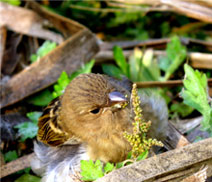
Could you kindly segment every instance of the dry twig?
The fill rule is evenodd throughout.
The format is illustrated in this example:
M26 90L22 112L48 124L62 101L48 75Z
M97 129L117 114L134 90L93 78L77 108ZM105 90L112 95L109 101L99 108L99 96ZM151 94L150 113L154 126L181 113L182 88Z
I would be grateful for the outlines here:
M9 175L21 170L26 169L24 168L30 167L30 159L36 154L32 153L30 154L29 154L20 158L10 162L6 164L1 166L0 171L1 171L0 176L0 178L2 178Z

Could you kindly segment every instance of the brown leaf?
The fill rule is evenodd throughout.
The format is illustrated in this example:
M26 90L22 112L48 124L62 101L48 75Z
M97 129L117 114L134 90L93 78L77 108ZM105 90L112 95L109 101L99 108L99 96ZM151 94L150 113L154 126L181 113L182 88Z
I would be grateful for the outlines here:
M43 27L48 25L49 24L50 24L47 20L42 18L36 13L30 10L19 7L17 7L4 3L0 2L0 15L1 13L0 20L0 26L5 26L10 30L12 30L19 33L37 37L39 38L51 40L60 44L63 40L62 36L58 34L43 28Z

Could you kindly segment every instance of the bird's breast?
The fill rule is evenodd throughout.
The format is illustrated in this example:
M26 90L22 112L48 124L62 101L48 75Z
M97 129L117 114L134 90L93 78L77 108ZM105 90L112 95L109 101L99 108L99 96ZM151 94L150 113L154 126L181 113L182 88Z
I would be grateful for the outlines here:
M96 141L88 145L88 154L91 160L96 160L98 159L104 162L119 162L125 160L128 153L131 149L131 147L127 140L124 138L122 133L113 133L115 134L111 134L108 138L103 138L105 137L100 138Z

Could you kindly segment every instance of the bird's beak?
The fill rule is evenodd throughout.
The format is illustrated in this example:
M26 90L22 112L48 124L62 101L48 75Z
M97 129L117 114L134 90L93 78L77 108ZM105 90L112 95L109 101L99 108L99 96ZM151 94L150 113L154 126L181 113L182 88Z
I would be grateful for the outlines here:
M125 96L121 93L116 91L109 93L109 106L114 106L118 108L120 108L124 105L122 104L126 104L127 100Z

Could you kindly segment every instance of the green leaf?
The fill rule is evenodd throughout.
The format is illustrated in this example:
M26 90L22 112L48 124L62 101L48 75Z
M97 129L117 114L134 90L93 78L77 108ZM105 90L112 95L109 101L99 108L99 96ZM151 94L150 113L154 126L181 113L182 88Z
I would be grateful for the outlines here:
M30 57L30 59L31 63L35 62L38 58L38 57L36 54L32 54Z
M52 42L48 40L47 40L38 48L40 49L38 49L36 54L32 54L32 56L30 58L31 63L35 62L36 61L40 58L41 58L46 55L53 50L57 46L55 42Z
M160 70L158 66L157 62L154 58L153 60L153 50L149 49L150 50L145 51L145 53L143 57L142 62L143 70L141 70L141 72L143 76L146 80L146 81L159 80L160 76Z
M140 49L135 49L133 55L130 56L129 61L130 79L135 82L144 81L146 81L159 80L160 76L160 70L158 66L157 62L154 58L153 60L153 51L149 49L150 50L145 51L144 56Z
M137 20L142 16L142 14L140 11L139 13L137 12L132 13L131 11L130 13L124 12L115 12L114 15L116 17L112 18L108 23L107 21L107 26L110 27L118 26L120 24L126 24L128 22L133 22Z
M27 167L29 168L26 168L22 171L25 171L23 172L29 174L31 169L31 167Z
M138 156L137 161L143 160L147 158L149 153L147 149L146 151L145 151L140 155Z
M105 166L104 167L104 172L107 173L111 172L114 168L114 164L112 164L108 162L108 164L107 162Z
M92 60L87 63L80 68L80 69L75 72L71 74L70 79L70 81L74 79L76 77L81 74L90 73L91 73L92 69L94 65L95 61L93 58Z
M37 134L38 128L37 124L36 124L32 122L26 122L19 124L14 127L14 128L18 129L18 132L21 137L21 140L22 142L29 138L31 138L31 139L35 137Z
M114 76L113 77L121 79L122 75L124 75L124 74L117 66L110 64L102 64L101 67L102 65L102 69L104 73L110 76Z
M48 40L46 40L38 50L37 53L37 55L41 58L47 54L55 48L56 48L56 43L54 42L52 42Z
M22 176L15 180L15 182L40 182L41 180L42 179L38 177L30 174L23 174Z
M171 33L170 23L166 21L164 21L164 22L160 24L160 29L162 34L162 38L163 37L167 36L170 31Z
M131 159L132 157L132 151L130 151L127 156L127 159Z
M10 151L4 154L4 158L5 162L9 162L14 160L18 158L18 155L16 151L14 150L12 151Z
M116 163L116 169L118 169L124 166L124 162L118 162L120 163Z
M70 78L67 73L63 71L58 79L56 84L54 84L54 90L52 94L53 98L55 98L63 94L65 89L70 82L72 80L79 75L85 73L90 73L92 69L93 65L94 67L95 60L92 60L90 61L84 65L78 70L74 72L70 75Z
M183 103L175 103L171 105L170 110L171 112L175 112L179 114L180 116L185 117L189 115L193 112L194 109L191 107Z
M172 62L172 60L171 60L166 56L163 56L159 57L159 66L161 70L166 71L167 71Z
M103 164L99 161L101 160L97 160L95 163L91 160L87 161L85 160L81 160L81 170L82 180L87 181L93 181L104 176L103 171L102 172Z
M22 3L21 2L20 0L0 0L0 2L4 2L10 4L14 6L18 6Z
M168 96L167 91L168 93L168 88L162 88L164 89L159 89L158 92L161 97L162 95L162 97L166 102L167 106L171 101L171 98Z
M38 124L38 119L41 115L43 113L39 112L29 112L31 113L27 113L27 117L33 122L27 122L21 123L13 127L19 130L18 131L18 132L21 137L21 140L22 142L29 138L34 138L37 134L38 129L37 122Z
M91 73L93 67L95 63L95 60L93 59L90 61L81 67L83 68L80 69L80 73Z
M141 50L139 49L135 49L133 53L129 58L129 63L130 75L130 79L135 82L139 81L139 76L141 72L141 68L142 62L141 64L142 55L143 55Z
M147 40L149 39L149 35L148 31L144 29L143 25L140 26L140 27L136 29L131 27L129 27L124 31L126 32L122 32L126 35L124 36L131 37L136 40Z
M40 92L34 96L29 98L27 101L32 104L38 106L47 106L53 99L52 93L48 90L50 89L46 89Z
M184 80L183 82L184 86L184 90L181 93L182 96L184 100L184 103L194 108L200 112L203 116L204 119L203 120L201 123L203 130L208 130L210 133L212 130L212 107L209 105L208 100L209 96L207 92L207 78L205 74L202 74L197 70L194 71L191 67L186 64L184 65L185 75L186 75Z
M181 44L179 37L175 36L174 36L168 44L166 50L167 56L170 61L171 59L171 63L167 69L164 78L164 80L167 80L176 70L179 67L186 57L186 47Z
M70 82L70 80L67 73L63 71L58 79L56 84L52 87L54 87L54 90L52 94L54 98L58 97L58 96L62 95L65 89Z
M116 63L120 68L125 75L129 78L129 67L128 63L127 63L122 50L120 47L116 46L113 48L113 50L114 58L116 62Z
M173 36L171 39L171 40L167 45L166 51L168 59L173 60L177 57L180 55L178 54L183 54L185 57L186 53L186 47L182 45L180 40L178 36Z
M37 124L38 122L39 117L42 115L42 112L33 111L35 112L31 112L27 113L27 117L33 122Z

